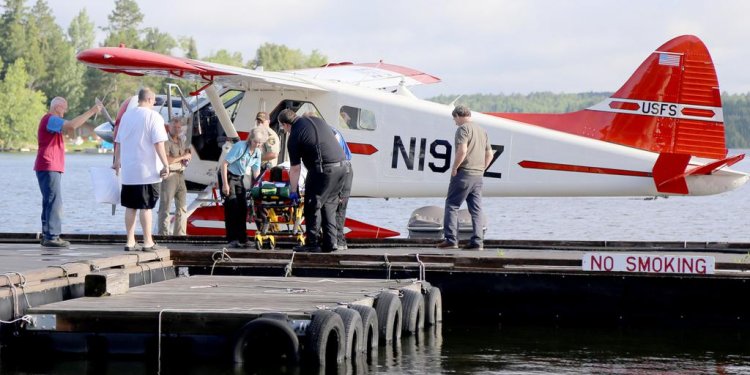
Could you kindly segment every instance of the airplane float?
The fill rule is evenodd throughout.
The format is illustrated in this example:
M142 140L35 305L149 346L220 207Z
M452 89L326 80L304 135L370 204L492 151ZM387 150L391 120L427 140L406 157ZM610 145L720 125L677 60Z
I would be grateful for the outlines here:
M727 156L720 89L713 63L705 44L696 36L684 35L671 40L653 51L620 89L600 103L577 112L558 114L500 113L473 113L472 119L487 131L495 156L485 173L483 196L487 197L526 196L626 196L706 195L727 192L746 183L749 175L729 168L745 155ZM301 115L314 113L341 130L351 150L354 174L352 197L445 197L450 174L455 126L451 117L452 106L418 99L407 88L413 85L438 83L438 77L400 66L383 63L339 63L317 68L278 72L257 71L121 47L107 47L84 50L76 57L84 64L108 72L135 75L155 75L197 82L207 98L193 106L191 144L194 158L185 172L190 188L204 192L190 207L189 234L223 234L223 210L207 197L215 179L218 162L226 150L223 143L230 138L246 138L258 110L270 113L272 127L278 130L277 114L287 107ZM347 219L348 238L389 237L398 233ZM126 102L117 117L128 107Z

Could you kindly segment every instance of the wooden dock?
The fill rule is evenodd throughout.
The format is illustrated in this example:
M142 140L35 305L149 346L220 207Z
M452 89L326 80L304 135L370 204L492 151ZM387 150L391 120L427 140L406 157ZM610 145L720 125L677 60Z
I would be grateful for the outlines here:
M154 347L159 358L164 353L222 358L236 362L257 361L271 357L295 363L304 357L316 364L339 363L346 358L356 359L377 349L378 343L399 340L402 332L413 334L425 326L425 316L432 325L442 316L440 296L429 284L411 280L334 279L324 278L221 276L191 276L132 288L123 294L101 297L86 297L48 304L26 310L29 321L25 345L59 352L151 355Z
M5 320L29 313L36 317L24 329L40 345L73 352L105 350L112 352L160 353L193 351L199 343L210 342L219 350L199 350L219 357L238 344L238 336L252 321L265 322L288 333L291 329L300 346L285 353L285 359L304 352L307 341L305 331L322 312L352 315L347 308L364 307L377 310L378 297L396 293L400 302L414 304L418 294L425 305L420 315L418 306L401 311L406 332L414 332L418 321L413 314L436 320L433 290L440 291L440 305L447 325L455 320L476 319L503 323L629 325L676 325L693 328L726 327L743 330L750 329L750 307L734 301L750 292L750 243L559 241L486 241L484 251L438 250L429 242L398 239L377 242L349 241L350 249L333 253L295 253L282 243L274 250L225 250L219 238L159 238L171 249L164 254L125 254L119 245L106 244L121 238L92 236L75 239L71 248L53 253L30 240L0 244L1 265L47 266L21 275L6 271L5 284L0 278L0 312ZM592 253L611 259L626 254L655 258L711 258L710 273L629 272L607 269L596 272L586 268L585 261ZM168 267L155 267L147 279L143 269L148 262L161 262ZM377 338L396 337L392 320L386 334L378 330ZM231 350L235 362L248 356L247 342L239 354ZM160 272L168 281L144 286ZM352 345L339 343L345 355ZM129 281L111 275L128 273ZM92 282L89 289L84 286L87 275ZM37 274L37 281L29 281L28 274ZM84 294L109 297L82 298ZM168 280L178 274L189 276ZM278 345L294 346L287 341Z

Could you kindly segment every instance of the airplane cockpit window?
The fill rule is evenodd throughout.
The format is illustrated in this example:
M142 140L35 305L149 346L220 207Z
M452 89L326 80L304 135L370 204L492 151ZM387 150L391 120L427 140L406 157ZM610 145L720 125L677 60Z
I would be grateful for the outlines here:
M341 106L339 113L339 127L358 130L376 130L376 121L374 113L368 110L349 106Z
M225 141L226 136L213 107L210 103L206 102L207 103L199 105L197 111L193 114L192 144L198 154L202 160L218 160L221 154L221 147ZM229 90L220 95L222 101L230 117L233 122L236 115L239 104L244 96L244 92L235 90Z
M307 116L322 117L320 113L316 107L311 103L307 102L303 102L296 110L296 115L301 116L305 115Z

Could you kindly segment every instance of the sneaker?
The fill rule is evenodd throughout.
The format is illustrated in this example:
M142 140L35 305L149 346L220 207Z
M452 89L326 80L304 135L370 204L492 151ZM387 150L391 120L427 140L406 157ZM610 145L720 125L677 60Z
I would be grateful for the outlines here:
M62 248L66 248L70 246L70 242L63 240L59 238L54 238L56 239L46 240L42 240L41 245L41 246L45 247Z
M454 243L446 240L437 244L436 247L440 249L457 249L458 247L457 243Z
M228 244L227 242L226 248L238 248L239 246L239 242L235 240L236 241L230 241Z
M483 250L483 245L481 244L474 243L470 243L463 247L464 250L470 250L479 251Z
M127 244L124 248L124 251L142 251L143 249L143 247L137 243L132 246L127 246Z
M145 246L141 249L144 251L154 251L167 249L166 247L159 245L156 243L155 242L152 246L146 247Z

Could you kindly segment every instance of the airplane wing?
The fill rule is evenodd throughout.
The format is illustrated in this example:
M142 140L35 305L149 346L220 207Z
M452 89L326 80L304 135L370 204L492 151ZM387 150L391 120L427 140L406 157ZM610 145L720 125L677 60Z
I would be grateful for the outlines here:
M122 73L135 76L150 75L177 78L208 83L214 82L220 85L257 90L301 89L306 90L323 91L327 90L311 82L308 77L279 72L268 72L252 70L220 64L184 58L179 58L153 52L123 47L102 47L82 51L77 55L77 59L88 66L112 73Z
M328 91L313 81L320 80L344 83L377 89L391 89L401 85L408 86L441 82L439 78L413 69L391 64L379 63L368 63L358 64L346 63L330 64L324 67L276 72L271 72L252 70L210 62L170 56L153 52L123 47L102 47L82 51L77 56L78 60L89 66L113 73L122 73L135 76L150 75L169 77L209 83L214 82L220 85L259 90L298 89L318 91Z
M284 71L296 76L301 76L337 82L378 89L390 89L398 87L399 85L410 86L437 83L441 81L439 78L413 69L401 66L379 62L380 63L364 63L356 64L348 62L341 63L329 64L323 67L306 69Z

